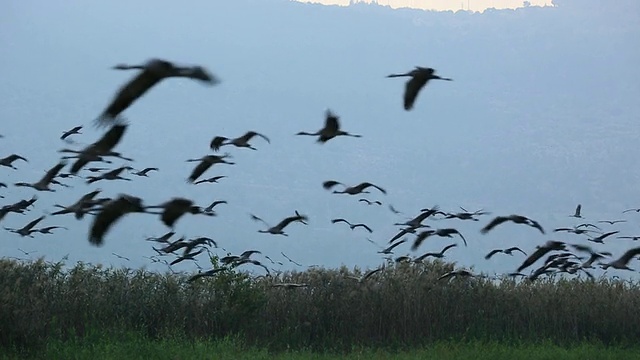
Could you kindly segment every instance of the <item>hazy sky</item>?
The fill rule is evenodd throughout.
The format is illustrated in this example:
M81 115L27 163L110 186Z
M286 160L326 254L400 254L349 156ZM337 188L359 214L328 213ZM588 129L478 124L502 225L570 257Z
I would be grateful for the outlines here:
M637 213L621 214L624 209L640 206L640 170L635 164L638 158L640 77L638 3L566 0L550 7L475 13L444 13L366 5L334 7L279 0L194 1L190 6L171 5L149 9L151 2L113 2L9 2L0 13L1 76L0 95L0 157L17 152L30 160L16 163L18 170L0 167L0 183L35 182L60 159L60 148L71 146L58 139L62 131L77 125L86 126L74 149L99 139L103 132L90 125L132 73L109 69L117 63L140 63L154 56L185 64L202 64L223 81L213 88L183 79L168 79L157 86L123 113L131 124L116 150L134 159L133 167L158 166L160 171L132 181L86 183L81 179L64 180L74 188L57 188L55 193L38 192L36 207L26 215L8 214L0 226L17 227L53 210L56 203L68 205L97 187L109 196L126 193L142 197L147 204L158 204L179 195L205 206L217 199L230 202L217 208L218 217L184 216L174 228L179 236L210 236L231 254L254 248L293 269L280 252L305 265L376 267L381 262L380 249L367 241L367 236L382 246L399 230L392 224L418 214L419 209L436 205L447 211L484 209L493 213L478 222L443 220L430 222L433 227L458 227L470 244L450 250L448 260L489 273L513 271L523 258L503 256L487 262L483 257L492 248L517 245L529 252L549 238L585 243L584 238L551 232L556 227L581 223L569 217L580 202L587 221L624 218L630 221L615 226L625 235L640 235ZM2 230L0 249L5 256L25 257L18 248L55 261L69 253L69 260L140 267L155 253L144 237L161 235L169 230L154 216L133 214L121 219L106 236L104 247L93 247L86 241L91 217L79 222L71 216L48 216L40 225L63 225L70 229L29 239ZM210 154L209 143L214 136L238 137L249 129L263 133L272 140L253 139L257 151L227 147L237 165L216 165L203 176L227 175L219 184L192 185L185 182L194 165L184 160ZM431 67L454 82L433 81L419 95L412 112L401 108L405 79L387 79L386 74L410 71L416 65ZM367 180L387 189L387 196L374 191L365 198L383 201L383 207L358 202L361 196L336 195L322 188L322 181L333 179L351 186ZM322 127L326 108L339 115L344 129L363 138L336 138L321 146L313 138L294 136L299 131L315 131ZM531 216L548 229L545 237L529 227L506 224L483 236L478 231L493 216L516 213ZM309 225L294 224L287 228L288 237L257 233L265 226L250 219L250 212L274 225L297 210L310 217ZM436 251L456 240L432 237L415 253L405 244L398 248L394 256ZM10 187L0 190L3 205L36 195L35 189ZM598 248L619 255L637 242L614 239ZM329 222L337 216L370 225L374 234ZM183 262L174 269L192 271L195 265ZM386 207L390 203L405 214L396 216ZM128 257L130 262L117 259L112 252ZM206 256L199 256L200 265L206 267ZM111 168L125 164L115 160Z

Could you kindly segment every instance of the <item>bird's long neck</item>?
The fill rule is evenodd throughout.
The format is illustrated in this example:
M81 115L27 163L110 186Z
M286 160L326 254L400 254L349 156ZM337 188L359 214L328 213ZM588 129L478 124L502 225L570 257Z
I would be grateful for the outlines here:
M398 77L413 76L410 73L406 73L404 74L391 74L386 77L390 78Z
M135 65L119 64L114 67L114 69L121 70L130 70L135 69L142 70L146 68L145 66L141 65Z

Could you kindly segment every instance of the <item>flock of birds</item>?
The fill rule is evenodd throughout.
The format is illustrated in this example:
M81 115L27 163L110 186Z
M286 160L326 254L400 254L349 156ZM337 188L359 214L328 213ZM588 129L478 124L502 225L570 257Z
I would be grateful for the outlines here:
M97 128L109 128L98 140L79 150L64 148L58 151L65 155L36 182L0 183L0 189L11 186L32 188L39 192L54 192L53 186L68 187L61 180L74 177L84 177L87 185L112 180L132 181L126 173L143 178L160 169L152 167L137 170L130 166L121 166L113 169L91 165L97 163L111 163L110 157L130 162L131 159L114 150L123 139L129 125L121 114L155 85L168 78L188 78L210 86L221 81L202 66L179 66L166 60L152 59L143 64L135 66L121 64L112 68L119 70L138 70L137 74L119 89L112 100L94 122ZM37 227L48 216L73 214L78 221L91 216L88 241L95 246L101 246L108 232L122 217L132 213L143 213L157 216L171 230L164 235L146 239L161 245L153 248L159 255L150 259L158 262L163 261L170 266L194 258L219 244L210 237L182 238L172 241L175 225L185 214L215 216L214 207L228 202L218 199L204 208L187 198L173 198L159 205L146 205L141 198L125 193L114 198L100 197L101 189L94 189L70 205L55 205L58 210L39 217L20 228L3 228L23 237L33 237L35 233L52 234L55 229L67 229L60 226ZM627 265L640 255L640 247L632 248L614 261L611 253L595 251L588 243L600 244L620 231L603 231L597 224L585 222L569 228L556 228L553 232L566 232L585 237L586 241L573 243L551 240L537 247L529 254L518 247L495 249L486 254L485 259L492 259L498 254L513 255L519 253L526 258L511 276L519 276L534 280L544 274L563 273L575 274L580 273L593 277L589 270L598 267L631 270ZM400 226L397 233L379 253L391 256L395 248L409 241L411 251L417 251L429 237L459 238L466 248L467 240L460 231L452 227L435 228L425 223L428 220L453 219L463 221L478 221L489 213L482 210L471 212L463 208L461 212L445 212L434 206L422 209L411 219L394 225ZM254 131L247 131L244 135L234 138L215 136L208 145L213 153L187 161L196 163L186 182L193 184L216 183L227 176L202 177L214 165L235 165L229 153L217 154L224 146L257 150L251 143L256 137L271 143L267 136ZM430 80L453 81L439 76L430 68L417 67L408 73L387 75L389 78L409 77L404 89L403 108L408 111L412 109L420 92ZM323 144L339 136L359 138L359 134L351 134L341 129L339 117L327 109L323 127L314 132L299 131L296 135L317 137L317 142ZM250 257L261 252L256 250L248 250L239 255L229 255L219 259L224 267L201 271L188 281L215 274L228 268L248 264L261 267L270 275L270 270L264 263ZM323 188L335 194L355 195L368 194L375 190L383 195L388 192L380 186L369 182L350 185L328 179L322 184ZM273 226L252 213L251 219L266 226L257 232L273 235L289 236L284 229L295 224L308 225L309 217L294 210L291 215ZM493 217L479 232L485 234L507 222L527 226L543 234L547 233L538 222L525 216L513 214ZM10 213L25 214L39 199L35 196L0 207L0 222ZM447 251L460 245L452 242L439 252L429 252L413 258L409 255L386 259L399 263L423 261L428 258L444 258ZM12 154L0 159L0 166L16 170L18 161L29 161L19 154ZM372 228L365 223L353 223L343 217L330 220L334 225L343 223L352 230L360 229L372 233ZM466 269L459 269L442 275L440 280L458 276L480 276ZM63 132L60 139L69 143L72 136L81 135L82 125ZM383 265L353 279L362 282L384 269ZM546 256L545 260L528 275L522 272ZM361 198L357 201L372 205L382 205L381 201ZM306 286L306 284L281 283L273 285L291 288ZM600 220L612 226L627 220ZM571 217L582 219L580 204ZM176 255L173 261L160 260L160 256ZM617 236L621 239L639 240L640 236ZM401 213L389 204L389 209L396 214ZM272 263L282 263L265 256ZM639 208L624 211L640 212ZM298 264L282 253L292 263Z

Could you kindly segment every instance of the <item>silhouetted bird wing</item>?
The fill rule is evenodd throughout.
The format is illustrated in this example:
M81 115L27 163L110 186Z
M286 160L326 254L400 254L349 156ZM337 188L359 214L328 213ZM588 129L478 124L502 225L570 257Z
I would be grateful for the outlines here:
M518 247L512 247L505 250L508 252L517 251L518 251L525 255L526 256L527 254L522 250Z
M337 219L332 219L331 222L335 224L336 223L341 222L348 223L346 224L351 225L350 222L349 223L346 219L340 218L335 218Z
M428 77L421 74L412 76L411 79L406 82L404 97L404 109L408 111L412 109L418 94L428 81Z
M339 123L339 118L335 115L329 110L328 109L326 113L325 130L326 130L331 133L335 133L339 130L340 126Z
M629 250L622 255L617 261L627 264L631 259L638 255L640 255L640 247L636 247Z
M126 214L132 212L140 212L144 211L141 199L133 196L122 195L120 197L105 204L101 211L96 215L90 229L89 242L96 246L101 246L103 243L103 237L113 224Z
M355 224L357 225L353 225L353 228L361 227L365 229L370 233L374 232L372 230L372 229L365 224Z
M262 138L269 143L271 143L270 142L269 138L264 135L254 131L249 131L242 136L239 139L245 142L247 142L251 140L254 136L258 136Z
M505 222L510 220L510 217L498 216L481 229L481 233L485 234L487 233L495 227Z
M95 125L102 126L111 123L116 119L118 115L130 106L134 102L143 95L151 88L163 79L163 76L152 70L148 66L143 70L142 70L134 77L120 88L113 99L103 112L95 121ZM170 63L165 62L165 66L174 67Z
M49 170L47 172L44 176L41 181L46 184L49 184L60 171L67 164L64 160L53 167Z
M581 217L581 204L578 204L575 210L574 217Z
M328 180L328 181L323 182L323 188L329 190L336 185L343 185L343 184L337 181L332 180Z
M214 164L211 162L206 160L202 160L194 169L188 179L188 181L192 183L196 180L206 171Z
M228 140L228 138L221 136L217 136L213 138L210 144L210 148L214 151L218 151L220 147L224 144L224 141Z
M496 254L496 253L503 252L503 250L501 249L497 249L490 251L487 255L486 253L485 259L489 260L492 256Z

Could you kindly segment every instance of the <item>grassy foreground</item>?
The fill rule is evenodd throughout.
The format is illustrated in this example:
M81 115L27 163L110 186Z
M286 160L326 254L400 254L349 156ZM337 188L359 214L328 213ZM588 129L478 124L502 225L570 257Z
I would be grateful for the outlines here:
M504 360L521 359L611 359L619 360L640 358L640 347L627 348L623 347L607 347L601 344L582 343L574 346L562 347L549 343L529 344L509 344L474 341L470 342L450 342L446 341L434 343L427 348L395 352L390 350L354 349L347 353L325 353L302 350L294 350L270 352L266 349L247 346L240 341L229 337L221 340L211 341L196 341L174 338L155 340L133 333L129 333L117 337L93 334L87 337L64 341L54 340L40 349L20 350L1 349L0 354L2 359L221 359L305 359L437 359Z
M441 275L453 269L455 265L438 261L415 264L387 264L384 270L362 282L353 279L362 275L361 269L310 269L303 272L287 272L268 277L255 277L234 268L189 283L187 274L154 273L142 270L104 268L81 263L65 268L63 263L27 262L0 259L0 356L72 359L77 358L130 358L139 354L145 358L274 358L339 358L324 354L350 354L351 358L387 358L398 353L399 358L477 359L482 356L492 359L557 359L640 358L640 283L603 278L597 279L550 277L531 282L481 277L438 280ZM273 287L284 282L306 285L298 288ZM212 266L218 266L217 258L212 258Z

